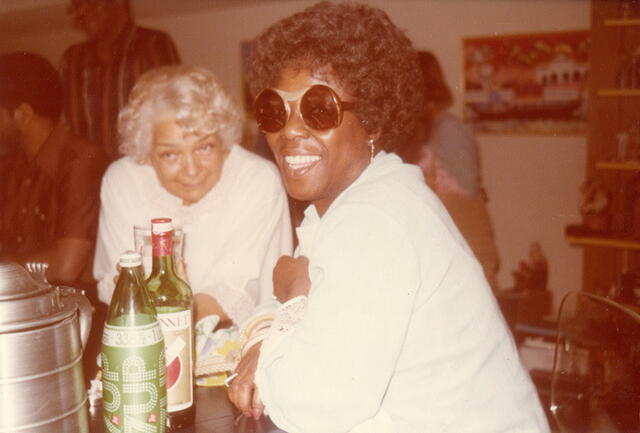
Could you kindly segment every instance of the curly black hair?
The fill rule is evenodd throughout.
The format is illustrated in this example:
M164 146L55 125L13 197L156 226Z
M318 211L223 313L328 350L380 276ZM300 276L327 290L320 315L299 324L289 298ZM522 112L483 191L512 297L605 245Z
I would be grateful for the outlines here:
M396 27L383 10L356 3L334 3L323 1L273 24L253 41L249 62L250 67L248 77L253 96L263 88L274 86L284 68L290 67L316 71L329 65L332 75L346 91L355 97L355 112L368 134L381 133L377 143L383 149L392 150L406 141L414 131L416 120L422 110L424 85L415 50L403 31Z
M16 51L0 55L0 106L10 110L17 108L21 103L28 103L37 114L57 121L62 111L62 102L63 94L61 78L56 70L49 61L40 55L24 51Z

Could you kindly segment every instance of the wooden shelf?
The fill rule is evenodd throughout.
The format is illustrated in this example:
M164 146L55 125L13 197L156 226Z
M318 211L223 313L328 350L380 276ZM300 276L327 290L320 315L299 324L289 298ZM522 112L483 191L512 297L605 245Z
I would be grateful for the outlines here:
M615 170L628 171L640 171L640 162L634 161L625 161L621 162L609 161L599 161L595 163L595 167L599 169Z
M564 233L567 244L575 248L582 247L583 258L582 273L582 288L589 293L620 283L620 276L628 271L640 272L640 240L622 231L624 227L631 232L631 224L636 232L640 229L627 220L626 198L627 184L634 176L640 175L640 161L615 161L617 145L616 135L636 122L640 103L640 87L632 86L633 82L617 79L620 67L628 65L628 53L640 44L640 15L632 8L624 8L630 0L589 0L591 10L589 56L592 61L597 63L598 68L591 68L588 87L591 98L589 102L591 113L602 113L602 115L590 116L587 137L587 152L589 163L586 176L596 174L602 177L603 186L611 195L611 226L621 232L600 234L584 231L585 236L568 236ZM584 234L578 230L569 234Z
M582 246L595 246L613 248L617 248L625 250L640 250L640 241L604 237L586 236L566 236L567 242L573 245Z
M636 19L632 19L608 19L604 20L604 26L609 27L621 27L636 26L640 26L640 18Z
M640 89L630 88L602 88L597 91L598 96L640 96Z

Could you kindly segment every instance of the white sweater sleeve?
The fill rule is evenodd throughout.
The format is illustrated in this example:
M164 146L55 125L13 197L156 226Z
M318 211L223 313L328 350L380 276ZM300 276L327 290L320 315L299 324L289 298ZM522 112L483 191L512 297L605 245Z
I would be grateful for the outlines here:
M343 206L334 211L318 232L314 247L308 250L311 285L305 317L289 332L269 337L262 345L256 380L260 395L271 417L281 429L303 433L346 432L377 414L403 344L420 280L419 265L407 234L390 217L373 208Z
M93 271L94 277L98 283L98 294L101 301L109 304L115 287L114 278L117 274L116 267L119 257L125 250L134 248L133 223L132 212L135 212L135 207L141 205L135 203L128 189L119 187L123 181L117 177L112 169L107 171L103 179L101 189L101 204L99 220L98 233Z

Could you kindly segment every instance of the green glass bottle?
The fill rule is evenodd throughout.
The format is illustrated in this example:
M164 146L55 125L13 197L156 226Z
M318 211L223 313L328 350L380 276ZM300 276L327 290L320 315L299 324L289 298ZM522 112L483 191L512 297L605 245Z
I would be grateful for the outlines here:
M195 419L195 410L193 394L193 353L192 292L188 284L176 275L173 259L173 227L171 218L156 218L151 220L152 230L152 270L146 282L158 314L158 318L165 339L166 355L168 410L167 428L169 432L192 424Z
M133 252L125 252L120 258L121 271L109 306L103 335L101 357L103 392L103 407L105 430L111 433L137 431L160 433L166 432L167 404L163 336L152 300L145 286L140 254Z

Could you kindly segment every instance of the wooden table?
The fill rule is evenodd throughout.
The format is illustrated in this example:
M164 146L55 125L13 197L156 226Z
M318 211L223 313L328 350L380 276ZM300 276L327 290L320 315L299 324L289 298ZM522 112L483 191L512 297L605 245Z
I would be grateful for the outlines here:
M242 417L236 422L238 413L228 399L224 387L196 387L195 393L196 413L196 420L194 426L180 430L176 433L285 433L274 425L268 417L264 416L258 421ZM95 407L90 408L90 433L105 433L102 412L102 403L101 399Z

